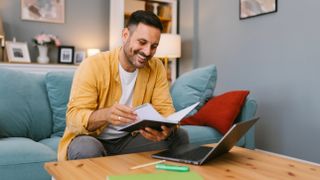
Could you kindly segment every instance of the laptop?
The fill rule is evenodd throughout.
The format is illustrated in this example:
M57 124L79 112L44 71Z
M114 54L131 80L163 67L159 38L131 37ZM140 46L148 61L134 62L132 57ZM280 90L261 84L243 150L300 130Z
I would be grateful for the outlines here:
M178 162L192 164L196 165L200 165L223 154L228 152L238 141L256 122L260 118L259 117L246 121L234 124L229 130L221 139L215 147L211 147L195 145L189 144L180 146L174 149L169 149L152 155L153 158L161 159Z

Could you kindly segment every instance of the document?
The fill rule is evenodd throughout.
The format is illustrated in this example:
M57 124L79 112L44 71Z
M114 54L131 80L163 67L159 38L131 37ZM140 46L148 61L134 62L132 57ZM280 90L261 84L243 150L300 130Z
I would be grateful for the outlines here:
M138 119L138 120L130 124L125 125L121 126L114 126L114 128L120 131L125 131L130 132L146 128L144 127L149 127L153 129L160 130L162 125L169 127L173 126L178 124L180 120L184 117L196 107L199 103L199 102L196 103L179 111L172 114L166 118L164 117L160 114L153 108L151 104L147 103L142 105L135 108L135 112L137 113Z

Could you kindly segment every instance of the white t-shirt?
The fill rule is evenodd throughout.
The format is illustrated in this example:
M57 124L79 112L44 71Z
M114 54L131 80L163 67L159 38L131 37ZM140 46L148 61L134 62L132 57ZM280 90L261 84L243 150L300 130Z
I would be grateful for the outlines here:
M124 104L130 106L132 105L132 100L134 88L136 80L137 79L138 69L137 69L133 72L128 72L123 69L120 63L119 62L118 68L119 66L119 71L120 79L121 83L122 93L119 103L120 104ZM114 139L122 137L128 134L128 132L120 131L116 130L113 126L114 125L109 125L108 127L104 129L104 131L97 137L100 139L108 140L109 139Z

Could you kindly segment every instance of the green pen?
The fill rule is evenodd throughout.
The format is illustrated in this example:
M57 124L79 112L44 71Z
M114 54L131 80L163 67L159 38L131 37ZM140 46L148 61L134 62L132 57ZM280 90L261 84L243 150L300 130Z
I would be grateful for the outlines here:
M189 170L189 167L185 166L178 166L165 164L159 163L161 164L157 164L155 165L156 169L166 170L171 171L186 172L190 171Z

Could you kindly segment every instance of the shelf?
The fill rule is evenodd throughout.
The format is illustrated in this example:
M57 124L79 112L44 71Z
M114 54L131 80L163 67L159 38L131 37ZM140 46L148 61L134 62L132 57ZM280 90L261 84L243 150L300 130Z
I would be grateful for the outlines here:
M165 22L170 22L172 19L171 18L167 18L158 16L160 20L160 21ZM131 14L127 12L125 14L125 18L129 18Z
M29 63L14 63L0 62L0 68L5 68L27 72L36 73L45 73L51 71L68 71L72 72L76 70L78 66L77 65L69 64L71 65L63 64L47 64Z

